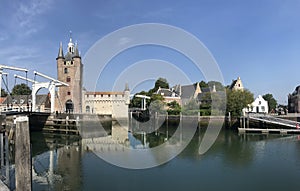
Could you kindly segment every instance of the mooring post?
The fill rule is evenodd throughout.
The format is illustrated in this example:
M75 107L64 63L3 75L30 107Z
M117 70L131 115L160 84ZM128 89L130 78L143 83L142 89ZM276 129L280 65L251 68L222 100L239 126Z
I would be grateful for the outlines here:
M16 191L31 191L32 189L31 158L30 133L29 135L29 121L27 116L23 116L16 118L16 134L15 155L15 165L16 187Z
M243 110L243 126L244 130L246 128L245 125L246 127L245 120L245 112Z
M183 122L182 118L182 114L180 111L180 144L182 144L183 133L182 130Z
M0 154L1 162L0 166L1 164L0 169L2 169L4 165L4 147L3 140L4 142L3 138L3 134L1 131L0 136Z
M250 122L249 113L247 116L247 128L249 128L250 124L249 126Z
M229 111L228 115L229 127L233 126L232 125L231 120L231 113Z
M6 178L6 185L10 186L10 178L9 163L9 144L8 137L8 133L6 130L5 135L5 168L6 166L5 172L6 176L5 174Z

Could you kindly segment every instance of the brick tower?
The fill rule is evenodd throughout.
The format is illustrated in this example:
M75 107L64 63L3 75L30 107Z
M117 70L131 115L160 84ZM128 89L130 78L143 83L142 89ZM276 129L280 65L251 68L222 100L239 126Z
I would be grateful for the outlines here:
M64 56L63 51L63 47L61 42L60 45L57 59L57 79L70 85L67 87L59 87L57 99L56 104L56 110L60 112L75 113L81 113L82 107L82 83L83 65L79 53L78 49L78 45L73 43L71 33L67 49L67 52Z

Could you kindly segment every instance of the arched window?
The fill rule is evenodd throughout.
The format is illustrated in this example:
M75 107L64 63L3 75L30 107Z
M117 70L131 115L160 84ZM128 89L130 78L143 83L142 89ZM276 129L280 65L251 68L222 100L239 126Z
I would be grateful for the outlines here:
M64 73L67 74L68 72L68 68L64 68Z
M86 106L86 113L90 113L90 106Z
M66 80L67 82L71 82L71 77L69 75Z

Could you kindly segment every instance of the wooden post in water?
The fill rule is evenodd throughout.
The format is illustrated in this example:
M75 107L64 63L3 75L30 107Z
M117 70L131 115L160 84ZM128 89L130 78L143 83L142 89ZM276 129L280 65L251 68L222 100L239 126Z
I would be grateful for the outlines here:
M16 187L16 191L31 191L32 189L31 158L30 133L29 135L29 121L27 116L21 116L16 119L16 134L15 155L15 165Z
M10 185L10 178L9 163L9 144L8 137L8 133L6 130L5 135L5 168L6 166L5 172L6 176L5 174L6 178L6 185Z
M249 126L250 122L249 114L248 113L247 120L247 128L249 128L250 124Z
M3 134L1 131L0 136L0 158L1 160L0 169L2 169L4 165L4 143L3 145L4 141L3 143L4 139L3 138Z
M231 120L231 113L229 111L228 116L229 127L233 126L232 125Z

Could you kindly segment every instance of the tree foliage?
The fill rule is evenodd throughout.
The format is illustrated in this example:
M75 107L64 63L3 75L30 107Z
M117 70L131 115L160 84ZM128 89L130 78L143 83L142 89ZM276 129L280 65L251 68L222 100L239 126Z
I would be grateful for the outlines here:
M269 93L262 96L266 101L268 101L269 112L270 111L274 110L275 111L277 105L277 101L273 96L273 95Z
M153 93L158 92L156 91L160 88L164 88L168 89L169 88L169 84L165 78L161 78L161 77L157 79L155 83L154 88L153 88L148 91L148 93L152 95Z
M252 93L248 90L242 90L244 91L238 90L232 90L228 89L226 90L227 98L227 105L226 110L227 108L227 113L230 112L232 116L241 116L242 109L246 107L248 107L246 106L254 101L254 98L253 93Z
M207 83L211 90L212 90L214 85L215 85L216 89L216 91L225 91L225 89L223 88L225 88L223 84L221 82L215 81L210 81Z
M6 97L8 94L2 87L1 92L1 97Z
M200 89L201 88L208 88L209 87L207 83L206 82L202 80L203 81L199 82Z
M150 97L151 99L149 100L148 98L146 101L147 106L149 106L151 102L157 101L161 101L154 104L157 104L164 101L162 100L164 100L163 96L154 93L160 88L169 88L169 85L166 79L164 78L158 78L158 81L157 79L154 85L154 88L150 89L148 92L144 91L142 91L138 93L135 94L138 95L145 95ZM141 106L141 100L143 99L134 96L130 103L130 107L133 108L133 107L140 108Z
M12 91L12 95L29 95L31 94L31 90L26 84L22 83L20 84L18 84L13 87Z
M168 108L169 107L167 111L169 113L167 114L174 115L179 115L181 111L181 106L175 101L173 101L167 104Z

